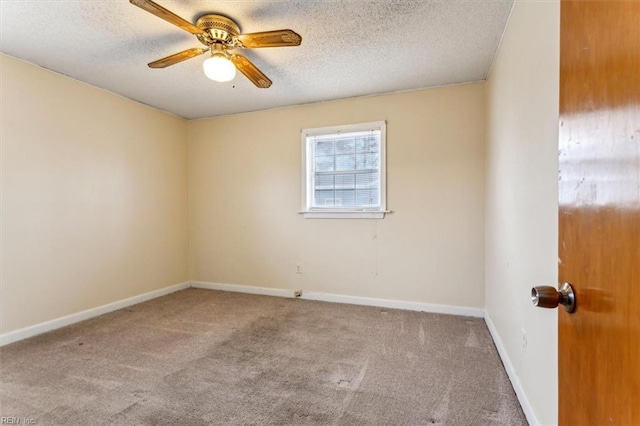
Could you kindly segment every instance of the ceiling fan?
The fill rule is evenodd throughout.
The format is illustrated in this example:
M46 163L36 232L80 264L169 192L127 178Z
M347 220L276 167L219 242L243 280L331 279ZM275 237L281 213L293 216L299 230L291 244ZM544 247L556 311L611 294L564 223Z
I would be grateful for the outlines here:
M254 48L299 46L302 40L301 36L292 30L286 29L245 34L241 34L238 24L226 16L215 14L204 14L193 24L161 6L150 0L130 0L130 3L183 29L194 35L207 48L191 48L147 64L152 68L164 68L211 51L211 57L205 61L203 65L205 74L211 79L222 82L233 80L237 69L259 88L267 88L271 86L272 82L269 78L244 56L229 51L240 48Z

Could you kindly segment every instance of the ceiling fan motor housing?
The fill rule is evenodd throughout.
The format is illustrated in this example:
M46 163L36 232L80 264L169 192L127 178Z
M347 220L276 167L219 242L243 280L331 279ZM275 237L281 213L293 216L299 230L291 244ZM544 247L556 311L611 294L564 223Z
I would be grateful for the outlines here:
M240 35L240 29L237 23L231 19L222 15L212 14L207 14L198 18L195 25L206 32L200 34L196 34L196 36L200 42L207 46L210 46L215 43L232 43L234 37Z

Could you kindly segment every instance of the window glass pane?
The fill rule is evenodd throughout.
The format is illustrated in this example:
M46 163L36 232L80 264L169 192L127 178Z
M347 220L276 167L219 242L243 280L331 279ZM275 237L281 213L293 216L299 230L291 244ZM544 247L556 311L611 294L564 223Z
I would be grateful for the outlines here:
M377 169L378 165L379 153L366 153L364 154L357 154L356 158L357 166L357 170Z
M355 186L356 179L355 175L351 174L340 174L335 176L335 187L338 189L353 189Z
M371 205L372 205L376 206L380 204L379 193L379 191L377 187L376 189L371 191L370 195L370 199Z
M330 174L320 174L316 173L315 178L315 189L329 189L333 190L334 188L334 182L335 178L334 175Z
M367 136L365 137L359 137L356 141L356 150L358 153L371 152L379 152L379 140L377 136Z
M315 152L316 156L327 155L333 155L334 153L334 145L333 141L317 141L315 147Z
M379 204L378 197L378 190L356 190L356 202L358 206L376 206Z
M379 180L379 173L375 172L369 173L360 173L356 175L356 188L360 189L364 189L375 188L377 189Z
M340 154L353 153L355 150L355 140L352 138L348 139L341 139L336 141L335 146L336 154Z
M340 191L335 191L335 205L338 206L352 207L356 205L355 202L355 190L344 190Z
M315 170L318 171L333 171L334 169L334 156L316 156L315 161Z
M355 155L351 154L351 155L335 155L335 164L336 162L335 170L355 170Z
M323 190L316 190L315 193L315 206L334 206L334 190L327 191Z

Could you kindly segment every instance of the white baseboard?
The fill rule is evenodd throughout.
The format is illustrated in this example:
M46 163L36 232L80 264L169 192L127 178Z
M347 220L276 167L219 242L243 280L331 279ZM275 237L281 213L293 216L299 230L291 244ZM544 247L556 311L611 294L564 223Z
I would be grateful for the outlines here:
M227 284L199 281L190 281L191 287L196 288L234 292L282 297L295 297L293 289L289 290L285 289L271 288L242 285Z
M66 326L120 309L137 304L181 290L191 287L189 282L185 282L179 284L111 303L66 316L42 323L20 329L0 335L0 346L6 345L21 340Z
M534 412L531 404L518 377L514 367L508 355L496 328L488 313L485 314L484 318L504 366L528 422L532 426L541 425Z
M392 309L397 309L475 317L484 318L484 310L477 308L473 308L405 301L364 297L353 296L316 292L310 292L302 291L301 299L329 302L380 307ZM274 296L294 298L294 289L281 289L217 283L197 281L193 281L190 286L198 288Z
M317 292L303 292L301 299L350 304L414 311L447 314L482 318L484 314L483 309L445 305L416 302L397 300L374 298L323 293Z

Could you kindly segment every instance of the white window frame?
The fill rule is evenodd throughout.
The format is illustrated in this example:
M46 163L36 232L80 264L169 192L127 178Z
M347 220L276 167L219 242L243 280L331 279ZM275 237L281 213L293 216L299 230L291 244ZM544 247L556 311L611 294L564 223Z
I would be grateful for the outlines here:
M386 121L376 121L363 123L304 129L301 132L302 160L302 208L300 212L306 218L347 218L354 219L358 218L383 219L385 214L391 212L386 210ZM329 207L323 207L313 206L314 188L314 181L313 164L314 158L311 145L313 137L334 134L370 131L380 130L379 164L380 188L379 200L381 204L377 207L348 207L342 208L333 206Z

